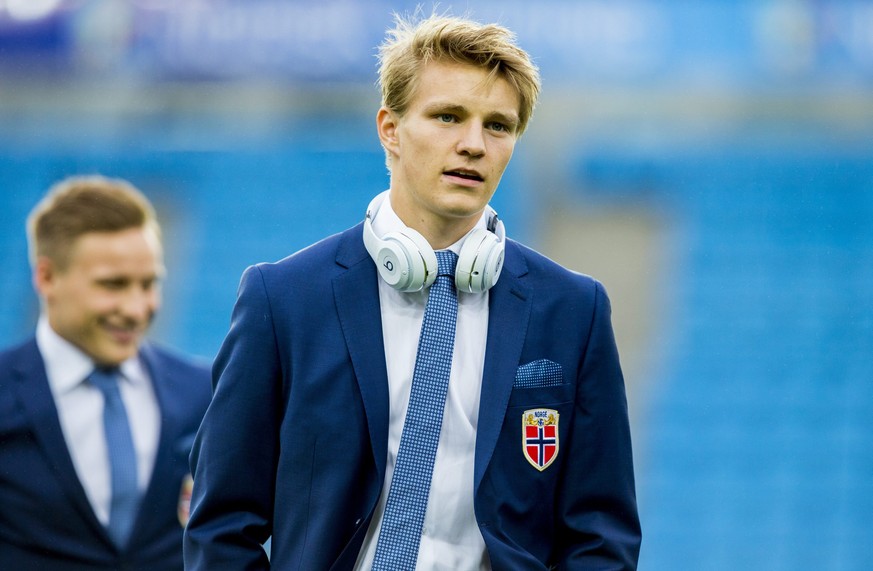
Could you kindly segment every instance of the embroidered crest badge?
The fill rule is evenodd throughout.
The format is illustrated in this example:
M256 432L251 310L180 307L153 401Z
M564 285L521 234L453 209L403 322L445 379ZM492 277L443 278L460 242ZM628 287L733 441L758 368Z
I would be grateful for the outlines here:
M187 474L183 479L180 491L179 501L177 508L177 513L179 521L183 528L187 525L190 513L190 508L193 486L193 480L191 475Z
M533 467L540 471L544 470L553 463L558 454L559 446L559 434L558 427L559 413L553 409L531 409L524 411L522 419L522 443L524 456Z

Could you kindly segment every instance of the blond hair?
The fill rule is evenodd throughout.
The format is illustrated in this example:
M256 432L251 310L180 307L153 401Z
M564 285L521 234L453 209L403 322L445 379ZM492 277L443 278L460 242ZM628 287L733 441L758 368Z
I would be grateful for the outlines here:
M127 181L95 175L67 178L55 184L31 212L27 220L27 230L31 263L35 266L38 257L47 257L61 269L65 269L70 261L70 252L76 240L84 234L92 232L115 232L133 228L150 227L155 233L156 237L160 238L160 229L153 207L145 196Z
M519 137L524 132L531 117L539 95L540 81L538 69L526 52L516 45L516 37L510 30L497 24L482 24L468 19L434 14L417 22L395 14L396 27L388 31L386 39L379 48L379 83L382 94L382 105L402 116L406 112L415 92L421 67L429 61L450 61L472 65L489 70L491 80L498 77L506 79L519 95L519 124L516 132Z

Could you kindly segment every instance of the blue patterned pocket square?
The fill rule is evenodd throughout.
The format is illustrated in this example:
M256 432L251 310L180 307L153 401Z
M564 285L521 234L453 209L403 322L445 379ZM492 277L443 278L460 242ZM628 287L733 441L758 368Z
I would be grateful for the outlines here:
M560 365L547 359L540 359L521 366L517 369L516 376L513 385L514 388L534 388L558 386L563 384L563 373Z

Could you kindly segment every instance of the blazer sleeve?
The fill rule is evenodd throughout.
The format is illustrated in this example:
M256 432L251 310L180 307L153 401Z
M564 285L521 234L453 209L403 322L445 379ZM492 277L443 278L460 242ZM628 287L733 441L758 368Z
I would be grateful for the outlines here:
M243 274L228 333L213 365L214 395L195 440L191 455L191 469L194 480L190 517L184 536L185 569L189 571L223 569L270 569L269 561L262 546L270 537L278 450L281 392L281 369L272 314L261 270L253 265Z
M636 570L641 540L641 532L636 502L631 441L624 383L612 326L610 302L602 285L597 281L595 291L595 308L577 384L574 420L566 454L565 480L560 489L557 508L561 522L557 544L559 568L569 570L597 569L620 571Z

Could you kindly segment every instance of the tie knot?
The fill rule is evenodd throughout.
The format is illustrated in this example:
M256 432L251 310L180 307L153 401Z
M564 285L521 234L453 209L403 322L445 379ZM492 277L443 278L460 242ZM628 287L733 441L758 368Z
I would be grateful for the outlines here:
M107 368L97 367L94 370L89 377L91 384L100 390L104 394L117 388L120 372L117 367Z
M453 252L449 250L441 250L435 252L437 258L438 270L438 276L448 276L454 278L456 265L457 264L458 256Z

